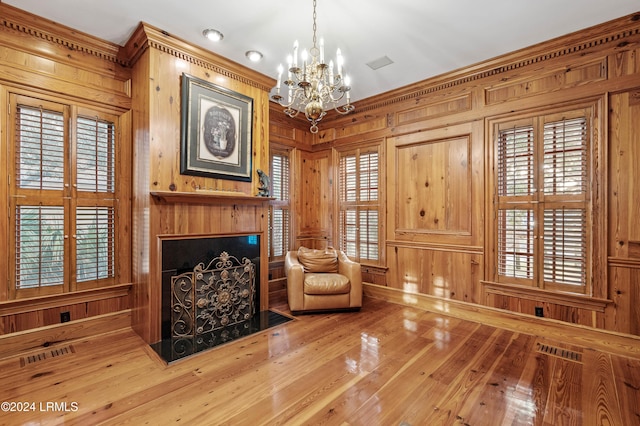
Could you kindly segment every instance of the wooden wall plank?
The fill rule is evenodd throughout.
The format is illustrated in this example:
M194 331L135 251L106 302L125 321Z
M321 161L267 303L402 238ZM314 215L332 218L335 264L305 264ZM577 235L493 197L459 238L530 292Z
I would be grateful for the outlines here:
M121 311L66 323L39 327L37 330L28 330L4 336L0 336L0 359L12 356L24 352L35 349L42 348L54 343L58 343L130 328L131 326L131 310Z
M300 246L304 246L316 248L323 248L332 244L332 224L336 224L333 218L333 193L334 189L331 162L331 150L323 150L315 153L302 152L297 156L294 170L298 171L294 177L294 193L298 195L295 199L295 221L294 238L296 242L292 249L296 249Z

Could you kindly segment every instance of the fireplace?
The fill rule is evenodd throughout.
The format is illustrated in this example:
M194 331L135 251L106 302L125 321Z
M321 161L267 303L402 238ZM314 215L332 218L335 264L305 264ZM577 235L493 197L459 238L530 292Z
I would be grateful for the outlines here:
M193 238L165 238L161 242L162 264L162 340L152 345L165 361L171 362L287 321L290 319L274 312L259 312L260 300L260 235L254 234L253 235L213 236Z

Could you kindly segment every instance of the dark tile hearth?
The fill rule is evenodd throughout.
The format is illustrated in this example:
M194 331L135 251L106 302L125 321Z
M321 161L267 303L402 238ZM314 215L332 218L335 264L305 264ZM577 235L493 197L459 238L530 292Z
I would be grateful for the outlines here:
M217 329L211 332L198 335L195 337L179 338L177 337L164 339L151 345L152 349L164 360L169 363L203 351L209 350L242 337L245 337L250 335L285 323L293 319L273 311L268 311L262 311L254 315L251 319L225 327Z

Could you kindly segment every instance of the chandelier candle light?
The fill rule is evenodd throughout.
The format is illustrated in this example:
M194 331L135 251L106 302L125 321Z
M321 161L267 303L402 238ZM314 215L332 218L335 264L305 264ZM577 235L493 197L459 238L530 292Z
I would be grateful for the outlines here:
M337 49L336 60L337 69L335 73L333 59L326 65L324 51L324 41L321 37L317 46L316 27L316 0L313 0L313 45L309 52L303 50L300 56L301 67L298 62L298 40L293 43L293 54L287 56L288 72L284 83L288 88L287 101L280 94L281 85L284 70L282 64L278 68L276 91L272 98L285 108L283 112L293 119L303 109L306 117L311 123L310 131L314 134L318 132L317 124L327 113L325 106L329 109L333 108L340 114L346 114L354 110L354 106L350 102L350 78L344 74L344 61L340 49ZM346 98L346 104L338 105L343 98Z

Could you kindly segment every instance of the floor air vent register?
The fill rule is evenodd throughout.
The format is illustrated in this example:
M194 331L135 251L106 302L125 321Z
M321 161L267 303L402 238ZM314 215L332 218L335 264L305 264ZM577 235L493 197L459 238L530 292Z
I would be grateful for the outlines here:
M43 361L58 357L75 353L75 349L71 345L67 345L62 347L49 349L38 353L21 357L20 361L21 367Z
M548 345L539 343L537 343L537 352L553 356L578 363L582 363L582 357L580 353Z

